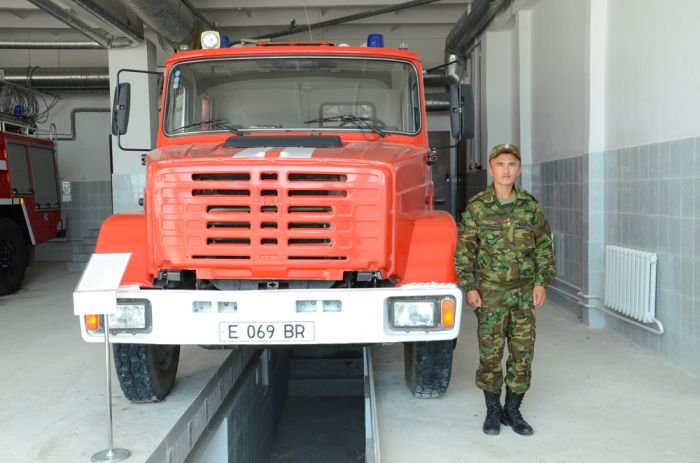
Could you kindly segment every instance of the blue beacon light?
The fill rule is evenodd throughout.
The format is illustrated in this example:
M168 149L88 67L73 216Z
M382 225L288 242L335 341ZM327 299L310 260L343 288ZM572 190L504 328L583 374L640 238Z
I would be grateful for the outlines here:
M383 48L384 46L384 38L382 34L369 34L368 37L367 41L367 45L368 47L372 47Z

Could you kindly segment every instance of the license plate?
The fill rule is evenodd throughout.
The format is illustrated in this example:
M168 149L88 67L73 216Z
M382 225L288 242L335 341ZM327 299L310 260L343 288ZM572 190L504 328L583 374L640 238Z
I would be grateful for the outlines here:
M314 322L279 322L259 323L242 322L238 323L220 323L220 341L244 343L250 343L263 342L268 343L273 342L283 343L308 342L314 340Z

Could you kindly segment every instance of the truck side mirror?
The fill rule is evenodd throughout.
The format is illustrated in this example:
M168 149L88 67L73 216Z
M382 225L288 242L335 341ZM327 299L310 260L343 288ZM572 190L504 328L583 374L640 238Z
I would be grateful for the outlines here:
M450 117L452 137L458 140L474 137L474 100L471 85L455 83L450 85L449 99L450 103Z
M130 105L130 83L120 83L115 89L112 112L112 135L124 135L127 131L129 119Z

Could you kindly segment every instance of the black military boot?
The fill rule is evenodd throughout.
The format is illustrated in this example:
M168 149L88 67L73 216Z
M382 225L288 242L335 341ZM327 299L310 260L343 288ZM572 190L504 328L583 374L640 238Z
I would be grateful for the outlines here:
M524 396L524 394L518 394L512 393L508 387L506 389L506 400L503 412L501 415L501 423L504 425L511 426L514 431L515 432L521 435L531 435L534 433L533 429L523 418L519 409Z
M500 401L500 393L497 394L489 391L484 391L487 413L483 426L483 433L490 435L498 435L500 432L500 423L502 419L502 407Z

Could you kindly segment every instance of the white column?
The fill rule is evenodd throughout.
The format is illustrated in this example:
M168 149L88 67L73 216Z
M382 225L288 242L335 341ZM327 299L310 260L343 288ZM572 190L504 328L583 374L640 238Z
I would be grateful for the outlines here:
M530 10L519 10L516 16L516 31L518 42L517 54L519 94L519 134L522 162L523 166L532 164L532 56L532 37L531 33L532 17ZM525 186L531 189L531 184Z
M154 147L157 137L158 109L159 96L156 76L123 72L120 77L120 82L127 82L131 84L130 114L127 134L120 137L123 148L140 148L140 151L124 151L118 145L116 135L112 139L113 166L112 183L113 197L113 208L115 213L139 211L143 209L139 204L139 198L142 198L145 185L145 169L141 164L141 155ZM156 71L156 50L154 44L146 40L140 46L133 48L108 49L108 57L110 80L110 101L113 101L118 71L122 69L132 69L148 71Z
M605 135L605 88L608 0L589 0L589 24L587 32L586 49L588 80L585 109L587 113L584 118L586 128L588 167L586 187L588 188L588 202L583 213L588 215L587 224L588 229L584 243L585 249L587 276L583 289L588 295L602 297L604 293L605 199L604 159ZM592 307L584 307L582 314L583 323L593 328L605 326L605 313ZM590 306L602 305L603 301L596 298L584 298L583 302Z

